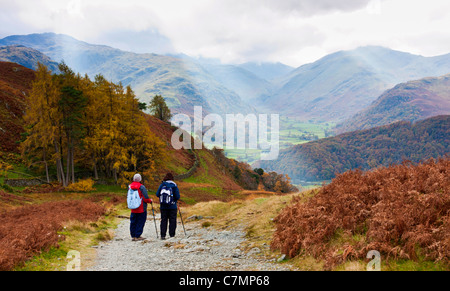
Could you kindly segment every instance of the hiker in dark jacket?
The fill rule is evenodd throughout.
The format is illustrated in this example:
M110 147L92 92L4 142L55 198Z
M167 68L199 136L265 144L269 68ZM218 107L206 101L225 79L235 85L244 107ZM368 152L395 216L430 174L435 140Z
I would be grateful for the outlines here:
M133 178L133 183L130 184L130 188L134 190L138 190L140 198L142 199L141 205L136 209L131 209L130 222L130 233L133 241L145 240L145 238L141 237L146 222L147 216L147 204L154 202L149 198L147 190L145 186L141 184L142 178L140 174L136 174Z
M160 198L161 221L160 229L161 233L161 239L165 239L167 231L167 227L169 223L169 233L170 237L174 237L175 235L177 223L177 211L178 207L177 202L180 198L179 190L175 182L173 182L174 176L170 173L168 173L163 180L156 193L156 196Z

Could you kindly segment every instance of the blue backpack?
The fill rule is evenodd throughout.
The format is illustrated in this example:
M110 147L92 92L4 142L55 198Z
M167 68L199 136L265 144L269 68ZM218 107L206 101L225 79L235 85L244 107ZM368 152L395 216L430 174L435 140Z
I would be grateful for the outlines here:
M142 198L139 195L139 194L138 190L133 190L130 186L127 195L127 204L128 208L133 210L139 208L142 202Z
M175 202L173 196L173 192L172 188L167 186L163 186L161 189L160 194L160 204L163 206L170 206L174 204L175 204Z

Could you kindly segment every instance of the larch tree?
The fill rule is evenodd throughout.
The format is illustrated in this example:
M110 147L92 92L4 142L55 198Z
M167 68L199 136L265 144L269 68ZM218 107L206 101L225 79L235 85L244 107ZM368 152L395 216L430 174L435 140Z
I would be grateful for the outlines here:
M38 149L42 149L42 154L43 162L46 166L46 173L48 173L48 159L53 159L55 163L57 171L57 178L60 183L66 184L62 162L60 139L61 126L60 121L60 113L58 109L58 103L59 95L57 82L51 72L43 65L38 62L38 68L36 74L36 78L33 83L31 93L27 99L27 108L24 116L26 132L26 138L22 145L22 151L25 156L28 153L34 152ZM49 147L53 147L53 152L51 155L48 151Z
M44 164L48 180L50 180L48 162L53 160L56 168L56 174L58 181L66 187L70 182L75 183L76 179L75 168L91 169L96 180L102 175L124 185L137 170L149 177L167 160L166 146L159 138L154 135L141 110L142 106L130 86L125 88L120 84L115 84L106 80L102 75L96 76L93 82L86 76L77 75L65 64L61 63L59 67L61 74L53 75L44 65L39 65L32 91L29 98L25 121L26 132L22 147L24 155L31 160Z
M166 103L164 98L160 95L155 95L150 102L149 107L150 110L152 115L161 120L167 122L169 122L172 117L171 111L170 110Z

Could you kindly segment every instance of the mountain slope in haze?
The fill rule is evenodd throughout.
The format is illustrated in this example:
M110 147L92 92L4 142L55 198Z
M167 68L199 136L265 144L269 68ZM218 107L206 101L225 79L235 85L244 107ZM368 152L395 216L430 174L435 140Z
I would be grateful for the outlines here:
M450 74L443 76L434 78L434 77L427 78L400 84L382 94L373 104L343 123L337 126L336 131L339 133L370 128L388 124L398 121L408 121L412 122L434 116L441 115L450 114Z
M239 65L229 64L223 64L220 60L205 58L196 58L190 57L184 54L179 54L173 56L191 63L202 67L209 75L213 77L215 82L219 82L226 89L235 93L245 102L254 106L258 104L258 99L272 95L274 87L274 78L279 78L284 75L293 70L293 68L280 63L247 63Z
M6 37L0 40L0 45L22 45L39 51L58 63L63 60L74 70L82 74L86 73L91 74L90 69L94 68L99 65L122 54L120 50L114 49L110 47L102 45L92 45L63 34L45 33L40 34L20 35L14 35Z
M31 84L35 77L35 72L32 70L18 64L9 62L4 62L0 61L0 152L3 151L18 152L18 146L17 142L22 138L20 134L24 131L23 124L23 116L26 106L25 99L25 95L30 93L31 88Z
M285 173L295 180L317 181L333 179L336 173L342 173L348 170L360 168L364 171L381 166L388 166L393 163L399 163L406 159L415 162L439 157L450 154L450 115L443 115L419 121L413 124L405 121L361 131L357 131L346 133L333 137L295 146L281 151L278 159L273 161L260 161L258 166L268 170Z
M369 105L386 90L400 83L411 80L434 76L440 76L450 73L450 54L436 57L423 57L379 47L363 47L350 51L341 51L327 56L313 63L302 66L293 71L287 76L280 80L275 94L261 101L274 112L289 115L304 120L314 119L322 121L342 121L352 116Z
M242 68L254 74L260 78L268 81L272 81L280 78L287 75L294 70L294 68L284 64L280 63L261 63L249 62L242 64L238 65L238 67Z
M240 96L243 100L252 104L257 101L257 99L263 96L269 96L273 94L273 85L268 81L255 75L255 74L238 66L231 65L227 65L201 64L212 76L227 88L228 88Z
M342 122L366 108L385 91L400 83L427 77L436 77L450 73L450 54L436 57L425 57L374 46L364 47L349 51L341 51L327 56L313 63L302 66L294 70L282 64L250 63L239 65L225 65L209 60L199 60L182 55L166 56L151 54L137 54L123 51L106 46L89 44L65 35L46 33L21 36L10 36L0 40L0 45L21 44L38 50L57 61L63 60L76 71L91 76L102 73L107 79L127 85L131 85L141 101L148 102L156 93L165 97L173 112L192 113L194 105L204 106L204 113L254 113L258 111L264 113L276 113L304 121L308 120Z
M0 61L5 62L10 62L19 64L29 69L36 70L38 62L43 64L49 68L53 72L59 72L58 63L52 60L47 56L37 50L20 45L13 45L9 46L0 47Z
M173 112L192 113L194 105L203 106L204 112L225 113L241 113L254 112L253 108L247 104L234 92L228 89L218 82L206 70L196 63L185 59L153 54L139 54L123 51L102 45L95 45L80 41L65 35L51 33L10 36L0 40L0 45L11 45L20 44L40 51L54 60L59 61L63 60L69 67L82 74L87 74L92 78L101 72L106 78L115 82L121 82L124 86L131 85L141 101L148 102L154 95L159 94L166 98Z

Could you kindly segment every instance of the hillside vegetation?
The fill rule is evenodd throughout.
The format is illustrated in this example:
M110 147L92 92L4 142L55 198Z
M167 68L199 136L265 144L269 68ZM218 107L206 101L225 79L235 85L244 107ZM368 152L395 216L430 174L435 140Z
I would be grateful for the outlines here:
M87 247L83 255L86 259L91 245L111 237L108 228L114 219L113 213L121 208L126 198L122 195L111 193L74 194L66 193L25 194L19 193L9 194L0 190L0 271L12 270L23 267L26 262L39 270L64 270L67 263L65 259L68 251ZM33 258L40 255L44 255L34 262ZM52 262L47 266L47 261Z
M0 271L9 270L40 252L47 251L52 247L57 247L61 237L57 234L62 228L62 224L70 220L87 221L95 221L101 216L105 214L105 209L101 205L85 200L86 201L68 202L51 202L41 205L25 206L18 209L0 214L0 220L1 224L0 233Z
M381 166L387 166L407 160L418 162L425 159L440 157L450 153L450 115L432 117L415 123L405 122L400 122L367 130L352 132L292 147L286 150L282 150L277 161L262 161L259 165L264 168L288 174L294 180L320 181L333 179L337 173L342 173L348 170L357 169L367 170Z
M6 101L5 113L18 117L10 122L19 129L10 135L11 143L17 147L19 143L23 153L24 162L35 174L43 176L49 181L56 179L65 186L77 182L80 178L109 179L124 186L135 172L141 172L149 189L157 188L162 178L168 171L177 175L186 173L193 166L197 157L199 166L192 177L187 180L188 186L183 185L188 195L192 194L189 201L218 198L225 199L243 189L255 190L261 186L263 190L283 192L293 189L288 179L275 173L256 173L247 164L227 159L220 151L210 151L205 148L194 153L190 150L175 150L171 145L171 140L175 127L139 110L138 101L131 87L126 87L107 81L102 75L97 75L93 81L74 73L68 66L63 63L58 66L62 73L54 74L41 64L37 73L24 68L34 79L28 78L23 80L14 75L17 70L5 71L2 79L25 83L30 90L21 92L21 103L17 102L10 104L22 104L21 111L14 112ZM9 154L0 158L0 170L12 167L10 159L14 160L13 164L22 163ZM27 113L23 121L22 117L25 110Z
M21 133L24 131L23 126L23 115L26 108L25 96L31 91L31 84L35 77L35 73L34 71L17 64L9 62L0 62L0 152L5 151L18 153L19 149L17 142L20 138Z
M323 187L316 195L306 202L297 199L284 209L279 216L275 218L276 228L272 244L273 250L278 250L292 258L297 256L304 257L310 256L325 263L325 269L331 269L348 261L364 261L368 252L374 250L381 253L383 266L399 264L406 261L418 262L422 266L427 264L433 268L448 268L450 261L450 158L431 161L416 165L410 163L364 172L359 170L346 172L333 180L331 184Z
M340 133L357 130L367 129L392 123L398 121L408 121L413 122L434 116L450 114L450 74L445 76L434 78L427 78L400 84L382 94L374 103L348 120L337 126L336 131Z
M65 186L76 182L76 168L90 169L96 180L100 175L114 179L116 183L125 184L138 169L150 178L153 171L166 160L165 145L152 133L148 124L139 108L137 99L131 88L109 82L101 75L96 76L95 81L91 81L88 77L77 75L63 62L59 67L61 74L52 74L45 66L40 64L30 94L27 98L26 114L24 118L26 131L21 147L29 165L40 164L45 170L47 181L50 181L50 164L54 166L57 180Z

